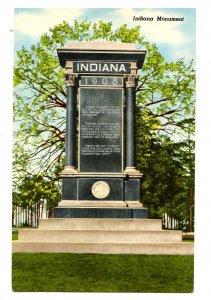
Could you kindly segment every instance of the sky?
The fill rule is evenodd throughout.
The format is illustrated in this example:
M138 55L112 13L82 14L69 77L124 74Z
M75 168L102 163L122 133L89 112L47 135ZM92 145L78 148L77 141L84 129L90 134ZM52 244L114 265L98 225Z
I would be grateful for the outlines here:
M58 24L65 20L72 26L75 20L80 21L87 19L93 22L101 20L105 22L112 22L114 30L123 24L127 24L129 28L139 25L140 27L140 34L145 36L146 40L155 43L164 57L168 60L175 60L181 57L188 59L195 59L195 50L196 32L195 28L196 22L196 10L193 8L170 8L166 9L160 8L143 9L137 8L65 8L61 9L55 8L19 8L15 9L14 28L14 51L20 49L23 45L29 49L31 45L38 42L41 35L57 24ZM167 17L184 18L184 21L157 21L157 16ZM153 18L153 21L133 21L134 17Z

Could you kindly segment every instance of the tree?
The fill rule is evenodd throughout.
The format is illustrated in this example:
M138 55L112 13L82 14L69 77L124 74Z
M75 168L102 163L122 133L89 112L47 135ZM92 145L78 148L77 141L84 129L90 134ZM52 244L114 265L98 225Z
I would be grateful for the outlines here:
M14 208L18 206L22 208L27 208L30 212L30 214L32 217L33 211L36 207L35 204L41 205L45 201L47 204L47 210L50 211L56 206L61 199L61 194L59 186L55 181L47 179L41 174L37 174L33 176L25 176L22 180L18 187L14 190L13 195L13 206Z
M166 135L157 135L156 130L152 131L153 126L160 126L159 122L155 123L154 120L147 115L138 107L137 114L137 158L138 168L142 170L143 174L141 193L143 205L148 207L149 216L152 218L162 218L165 212L172 220L173 218L178 220L178 225L180 229L187 229L187 226L193 221L193 217L189 212L190 208L191 192L192 190L192 203L193 201L194 177L194 143L188 135L189 140L184 139L180 141L172 142L170 138ZM185 121L179 125L184 126ZM189 120L188 118L187 124L189 124Z
M178 122L194 114L194 72L192 62L186 63L182 58L175 62L166 63L156 46L145 41L144 37L140 37L140 30L139 26L129 29L126 24L115 30L112 30L112 23L105 23L101 21L92 24L87 20L80 23L76 21L72 27L66 21L50 29L48 33L42 35L38 44L32 46L30 51L23 47L17 54L17 59L14 71L15 92L14 115L16 126L15 135L14 164L16 169L28 169L38 172L42 169L49 174L54 173L54 166L59 164L62 168L64 153L65 125L66 91L64 83L64 71L59 65L56 49L63 46L67 41L76 40L92 40L97 38L112 41L134 42L147 49L147 55L137 89L137 102L143 112L144 118L148 118L152 125L151 132L164 132L169 135L175 132L182 132ZM22 162L24 153L24 163Z
M52 180L57 180L59 171L64 167L64 155L66 92L64 81L64 71L59 64L56 49L64 46L67 41L89 41L97 39L112 41L132 42L148 49L144 65L138 81L137 92L137 155L139 168L144 172L143 185L143 200L148 203L153 216L156 212L161 212L164 207L169 209L170 205L173 201L179 205L183 203L179 194L186 193L187 184L180 180L180 175L187 180L187 162L192 153L188 147L192 141L194 130L194 114L195 72L193 66L193 61L186 61L182 58L172 62L167 62L158 50L155 44L151 44L140 34L141 30L139 26L130 29L125 23L114 31L112 27L112 22L106 23L101 21L92 23L87 20L81 22L75 21L73 27L66 22L57 25L41 36L40 41L29 50L24 47L17 53L17 59L14 70L15 96L14 110L15 126L14 164L14 181L17 186L24 176L34 175L42 172ZM178 141L185 143L179 145ZM171 182L174 177L174 184Z

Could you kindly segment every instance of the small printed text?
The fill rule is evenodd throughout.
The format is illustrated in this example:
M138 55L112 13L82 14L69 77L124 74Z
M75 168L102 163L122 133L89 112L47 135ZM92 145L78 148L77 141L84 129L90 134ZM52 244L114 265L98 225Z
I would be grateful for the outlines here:
M157 16L156 18L152 17L137 16L133 16L133 21L171 21L182 22L184 21L184 17L169 17Z

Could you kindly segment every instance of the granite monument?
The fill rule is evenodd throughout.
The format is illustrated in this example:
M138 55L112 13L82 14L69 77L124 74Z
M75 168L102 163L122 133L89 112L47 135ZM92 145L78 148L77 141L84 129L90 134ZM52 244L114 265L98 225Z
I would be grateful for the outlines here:
M67 89L66 124L66 167L60 174L62 181L62 200L54 210L54 218L147 218L147 209L143 207L140 201L140 182L142 175L136 168L136 97L137 71L142 68L147 50L137 48L135 45L127 43L94 41L95 42L77 42L67 43L64 47L57 50L60 64L65 70L65 81Z

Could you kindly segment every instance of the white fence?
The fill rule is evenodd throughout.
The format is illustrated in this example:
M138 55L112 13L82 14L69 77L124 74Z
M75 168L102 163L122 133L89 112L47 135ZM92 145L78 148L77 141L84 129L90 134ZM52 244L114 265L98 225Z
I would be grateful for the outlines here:
M47 202L48 201L44 200L39 203L34 204L32 207L24 207L13 205L12 224L15 227L29 226L32 227L38 227L40 218L47 218L51 217L51 213L47 208Z
M39 225L39 219L42 218L51 218L52 216L52 212L47 209L48 205L46 200L42 200L39 204L37 203L31 207L25 207L15 206L14 204L13 208L12 223L13 227L21 227L25 226L34 227L38 227ZM168 216L166 212L162 216L162 225L163 229L182 229L186 231L188 230L189 226L189 222L188 218L185 220L180 221L176 219L173 217Z

